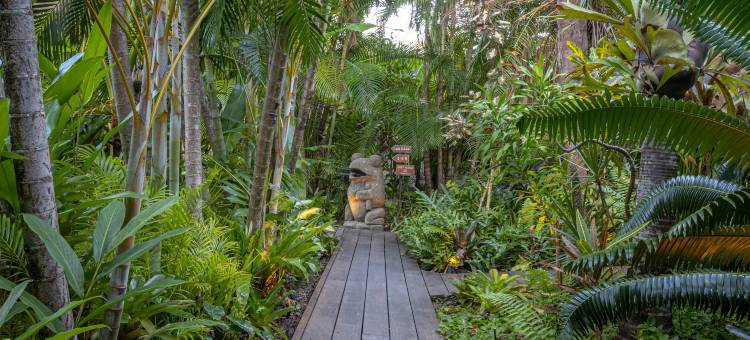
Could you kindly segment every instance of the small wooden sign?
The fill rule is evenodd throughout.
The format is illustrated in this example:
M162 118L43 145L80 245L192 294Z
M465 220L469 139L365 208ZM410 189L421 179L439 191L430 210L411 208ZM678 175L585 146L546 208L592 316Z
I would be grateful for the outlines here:
M411 146L409 145L393 145L391 149L394 153L403 154L410 154L411 152Z
M412 165L397 164L395 171L396 176L404 176L409 177L414 175L415 171L415 167Z
M410 158L409 154L395 154L392 158L394 162L398 163L399 164L408 164L410 160Z

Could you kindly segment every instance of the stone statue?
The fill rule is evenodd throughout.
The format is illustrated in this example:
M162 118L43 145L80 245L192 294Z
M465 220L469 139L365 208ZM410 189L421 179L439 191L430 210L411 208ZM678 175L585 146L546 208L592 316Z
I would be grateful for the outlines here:
M373 155L368 158L358 153L353 155L349 166L350 172L350 184L347 191L347 196L348 202L345 212L345 220L344 227L360 228L383 227L385 223L385 201L386 203L383 169L383 159L378 155Z

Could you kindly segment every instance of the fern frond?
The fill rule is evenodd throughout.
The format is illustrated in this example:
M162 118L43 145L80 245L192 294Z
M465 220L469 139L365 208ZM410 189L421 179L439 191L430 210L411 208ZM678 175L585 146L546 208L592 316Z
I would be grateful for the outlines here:
M537 312L526 302L517 296L512 294L501 292L493 292L483 295L483 298L496 307L499 312L503 314L515 333L523 335L527 338L534 339L541 339L550 338L552 334L551 330L547 328Z
M742 274L715 272L704 272L636 278L617 283L582 291L564 306L562 314L564 322L561 338L584 338L589 331L599 329L608 323L624 319L647 308L679 306L691 307L708 311L715 311L722 315L727 315L745 318L750 314L750 274Z
M526 133L536 135L547 134L550 138L561 139L568 138L574 141L581 141L594 139L614 143L630 143L638 145L645 141L664 142L681 151L702 154L710 154L730 160L735 160L744 168L750 167L750 157L744 145L750 145L750 126L748 122L714 109L694 103L661 97L647 98L639 94L634 93L614 100L608 96L595 96L586 98L572 99L556 103L551 108L541 110L533 109L524 115L518 126Z
M743 187L732 182L722 181L703 176L680 176L662 183L652 190L639 204L633 216L618 233L618 236L622 236L650 221L654 221L667 216L685 215L697 211L718 198L729 194Z

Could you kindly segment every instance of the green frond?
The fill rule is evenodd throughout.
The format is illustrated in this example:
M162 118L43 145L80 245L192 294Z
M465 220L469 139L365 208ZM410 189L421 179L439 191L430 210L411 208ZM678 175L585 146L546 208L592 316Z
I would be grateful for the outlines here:
M701 269L709 269L733 272L744 272L750 269L750 236L689 236L662 240L654 251L641 262L639 267L641 273L661 273Z
M709 204L686 217L675 225L666 233L666 237L672 237L694 235L722 235L729 232L729 235L738 235L737 231L737 227L742 227L750 224L750 189L743 188L725 196L719 197ZM739 233L739 235L745 235L745 233Z
M721 314L746 318L750 312L750 274L742 274L715 272L692 273L636 278L583 291L576 295L564 308L562 314L564 322L561 338L583 338L590 330L597 330L609 323L624 319L644 309L660 307L682 306L717 312Z
M710 154L730 160L735 160L744 168L750 167L750 156L744 146L750 145L750 126L748 122L696 103L675 100L664 97L647 98L639 94L634 93L614 100L608 96L595 96L586 98L566 100L555 104L551 108L541 110L533 109L524 116L520 123L521 130L530 134L541 135L545 134L554 139L562 139L566 138L576 141L596 139L614 143L628 143L640 145L643 141L665 142L677 150L691 153Z
M750 41L750 21L744 19L747 13L750 13L750 2L743 0L717 0L713 1L699 0L686 0L682 1L672 0L652 0L656 6L663 13L676 19L702 41L724 52L726 56L734 60L745 68L750 68L750 50L747 46Z
M633 216L623 227L619 232L618 236L624 235L650 221L655 221L662 217L686 215L702 208L719 197L727 195L742 188L740 185L703 176L680 176L662 183L655 188L640 202Z
M15 280L22 278L29 277L26 262L26 254L24 248L23 230L19 224L12 221L9 216L0 214L0 268L10 270L1 270L0 274L10 279Z
M517 296L512 294L501 292L492 292L483 295L483 298L496 307L500 313L504 315L515 333L524 335L525 338L536 339L550 338L553 334L549 328L547 328L537 312L526 302Z

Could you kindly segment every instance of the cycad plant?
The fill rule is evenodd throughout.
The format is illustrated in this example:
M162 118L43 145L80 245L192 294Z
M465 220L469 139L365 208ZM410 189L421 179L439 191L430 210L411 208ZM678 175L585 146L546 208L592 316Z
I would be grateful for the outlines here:
M580 337L611 322L621 321L650 308L689 307L742 318L747 318L750 297L747 293L750 234L750 189L737 184L703 177L678 177L642 192L636 211L619 232L616 246L592 252L569 262L566 269L574 273L606 267L626 272L626 278L579 293L565 308L562 338ZM688 85L684 90L701 94L707 84L694 71L703 64L678 62L692 52L682 36L673 34L675 25L682 26L738 63L747 67L748 48L733 42L746 42L750 27L736 16L749 6L737 1L688 1L654 0L650 9L635 8L632 1L608 1L611 13L598 13L566 4L561 7L568 17L607 22L624 38L618 42L623 56L630 54L630 61L643 56L632 51L640 50L652 62L637 81L652 82L653 90L645 91L643 87L631 88L641 93L610 92L606 84L599 87L599 95L559 102L548 108L529 111L521 122L522 130L532 134L544 134L555 139L575 142L596 141L622 145L666 145L682 154L704 157L714 162L732 162L743 170L750 166L747 148L750 143L750 124L744 119L707 106L712 100L696 103L670 94L669 82L678 83L683 75ZM640 231L643 225L666 219L674 221L668 228ZM594 78L582 67L583 85L590 89ZM643 34L631 24L635 20L651 23ZM664 43L675 41L683 47L670 52ZM641 167L649 160L641 153ZM657 51L663 62L656 62ZM632 240L625 240L626 235L634 236ZM633 73L621 72L626 77Z

